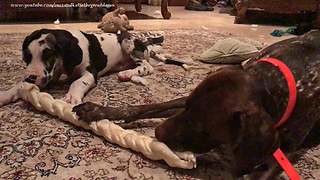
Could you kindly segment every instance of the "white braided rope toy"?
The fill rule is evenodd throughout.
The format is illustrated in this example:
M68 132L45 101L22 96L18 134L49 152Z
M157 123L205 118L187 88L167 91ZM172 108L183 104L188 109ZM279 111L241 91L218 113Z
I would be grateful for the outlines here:
M83 121L79 121L77 116L72 110L74 105L70 104L58 99L54 99L50 94L42 92L41 93L39 89L36 85L24 82L24 83L19 84L18 93L19 97L26 101L31 103L35 108L41 111L45 111L54 116L58 116L59 118L81 127L87 130L92 130L96 134L103 137L111 143L117 144L125 148L129 148L137 152L141 152L143 154L148 158L154 160L159 160L163 159L168 165L172 167L176 167L186 169L192 169L196 167L196 159L194 155L190 152L184 152L174 153L163 143L158 141L154 138L140 134L135 131L131 130L126 130L108 120L101 120L97 122L93 122L89 125Z

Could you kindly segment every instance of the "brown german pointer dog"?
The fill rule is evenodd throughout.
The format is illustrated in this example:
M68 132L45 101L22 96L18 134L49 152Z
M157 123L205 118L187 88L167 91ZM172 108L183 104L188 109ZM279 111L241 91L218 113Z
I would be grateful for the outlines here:
M181 151L192 151L196 153L204 153L222 144L230 144L234 154L233 167L230 171L239 179L246 173L248 179L274 179L282 170L272 155L279 148L285 153L289 160L293 161L293 154L305 140L310 133L314 131L319 123L320 113L320 31L312 31L304 35L288 39L271 45L263 50L249 61L244 67L225 67L213 73L200 83L188 97L164 103L147 105L114 108L110 107L104 107L91 103L85 103L74 108L78 116L84 121L89 122L94 120L107 118L111 120L124 119L127 123L142 118L169 117L166 121L159 125L155 131L156 138L169 146L172 150ZM270 57L280 60L292 71L296 85L296 102L290 117L280 126L276 128L275 126L284 114L288 105L289 91L287 79L279 68L267 62L256 62L260 59Z

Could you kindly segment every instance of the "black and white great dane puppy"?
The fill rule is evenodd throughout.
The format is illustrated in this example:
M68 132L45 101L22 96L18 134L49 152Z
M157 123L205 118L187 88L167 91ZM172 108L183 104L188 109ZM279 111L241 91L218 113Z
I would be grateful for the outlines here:
M129 80L133 76L143 76L151 73L154 69L148 62L149 57L159 60L171 62L154 51L149 49L149 45L155 44L163 41L163 37L155 39L149 38L147 42L142 41L125 32L120 34L103 33L97 34L91 34L85 33L79 30L57 30L41 29L34 32L25 38L23 45L23 59L27 64L26 72L24 76L25 81L36 84L40 88L44 88L57 82L62 74L66 74L70 79L74 80L71 85L68 92L63 99L68 103L77 104L81 103L85 93L97 84L97 78L108 72L120 71L118 75L120 80Z

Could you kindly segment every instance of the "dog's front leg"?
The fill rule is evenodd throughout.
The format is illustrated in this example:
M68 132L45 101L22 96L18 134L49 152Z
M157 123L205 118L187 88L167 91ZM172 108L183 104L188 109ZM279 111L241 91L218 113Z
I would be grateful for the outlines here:
M145 105L127 106L119 107L106 107L96 104L89 102L76 106L72 109L78 115L80 119L86 122L98 121L102 119L117 120L124 120L128 123L139 119L156 118L164 118L169 117L179 112L185 108L185 102L188 97L181 98L162 103L151 104Z
M94 75L87 71L81 77L72 83L70 87L68 92L63 99L65 101L72 104L79 104L81 103L85 93L89 91L90 89L96 85Z

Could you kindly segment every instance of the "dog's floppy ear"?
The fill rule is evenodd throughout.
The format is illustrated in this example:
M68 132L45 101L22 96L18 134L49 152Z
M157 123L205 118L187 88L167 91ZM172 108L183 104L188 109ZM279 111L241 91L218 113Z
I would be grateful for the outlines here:
M234 169L239 174L245 173L248 169L252 169L257 166L262 164L266 160L265 157L270 157L276 150L280 146L280 142L277 130L276 130L269 114L268 114L262 109L257 108L254 110L250 110L240 111L236 112L230 121L230 126L234 143L233 149L234 157Z

